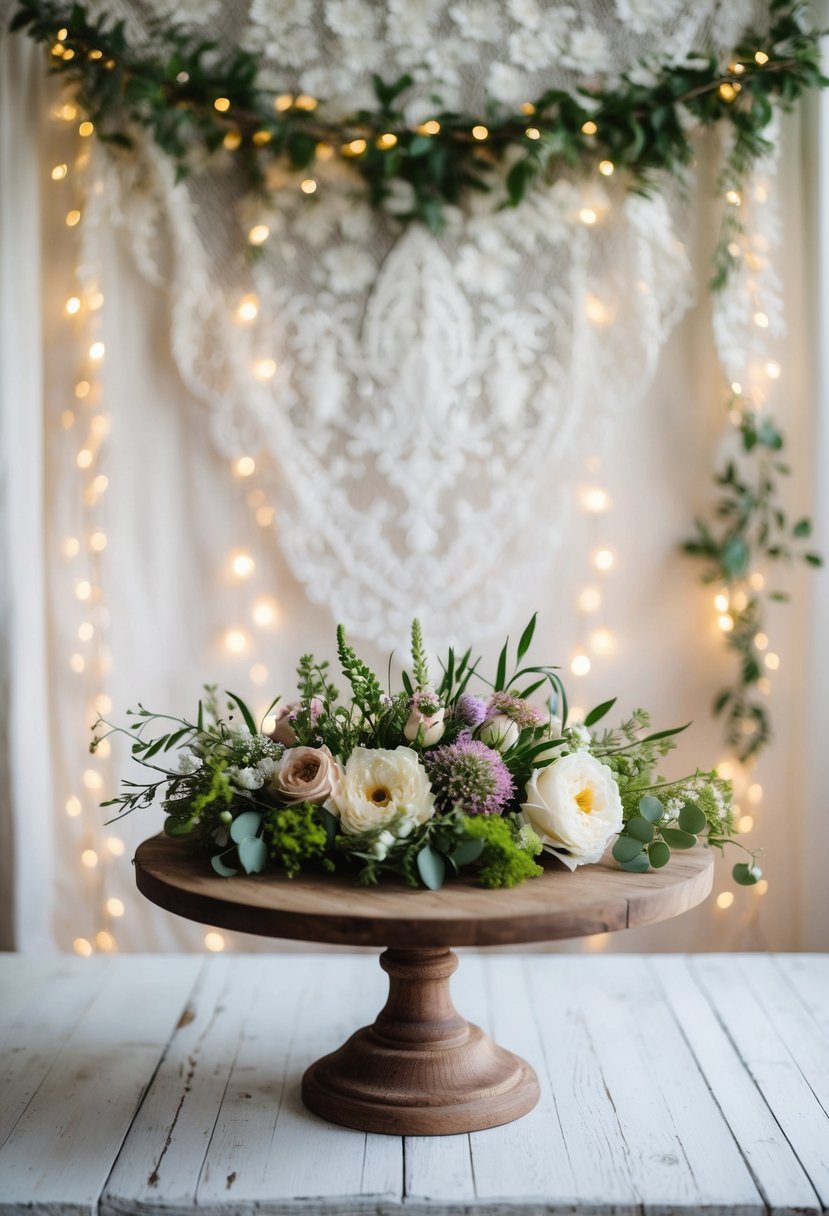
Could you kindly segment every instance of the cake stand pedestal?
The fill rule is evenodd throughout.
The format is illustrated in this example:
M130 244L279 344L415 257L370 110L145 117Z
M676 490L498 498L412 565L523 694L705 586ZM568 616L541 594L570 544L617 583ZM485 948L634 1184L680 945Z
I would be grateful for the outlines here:
M487 891L469 881L453 881L440 891L415 891L393 883L370 889L356 888L351 874L301 876L292 880L272 874L223 879L211 873L203 857L190 856L183 842L160 835L139 845L134 862L138 889L154 903L188 919L246 933L343 945L387 946L379 961L389 976L389 997L373 1024L357 1031L336 1051L311 1064L303 1077L302 1096L308 1108L330 1121L361 1130L400 1135L436 1135L475 1131L510 1122L531 1110L539 1098L537 1077L526 1061L504 1049L454 1010L448 980L459 964L450 946L491 946L570 938L654 923L682 913L704 900L713 885L713 857L702 847L674 857L666 868L641 874L625 873L611 862L582 867L573 874L549 859L542 876L510 890Z

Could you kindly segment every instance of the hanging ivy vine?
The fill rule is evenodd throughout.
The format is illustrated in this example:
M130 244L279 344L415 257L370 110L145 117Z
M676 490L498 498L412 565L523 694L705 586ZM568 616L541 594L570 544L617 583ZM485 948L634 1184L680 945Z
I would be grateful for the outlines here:
M773 0L768 34L748 34L723 63L705 51L677 65L665 65L648 87L626 77L614 88L549 89L512 111L491 102L480 115L436 107L430 120L408 127L402 108L413 79L407 74L392 82L374 76L375 107L332 120L316 97L262 88L257 57L240 47L223 47L169 18L153 18L142 41L134 45L122 20L61 0L20 0L10 26L47 46L52 70L66 80L102 142L129 150L143 129L174 162L182 179L209 153L231 154L247 191L267 195L268 167L275 159L296 170L311 170L317 161L342 156L362 179L372 205L382 208L398 183L406 183L412 206L397 219L422 222L435 232L442 228L447 206L456 206L471 191L502 191L504 207L518 207L535 182L554 180L561 172L620 174L631 191L654 191L661 174L677 174L694 157L694 128L726 124L732 131L731 150L722 178L737 190L757 159L771 148L766 134L775 106L790 107L805 91L829 84L820 71L820 31L805 25L802 5ZM727 739L743 760L755 755L770 738L769 713L757 692L763 673L757 638L762 640L767 601L787 598L784 591L762 588L750 575L798 558L819 566L821 557L804 546L812 527L807 517L790 524L777 500L777 479L790 471L780 457L784 436L768 416L746 409L739 426L742 453L753 467L744 474L731 462L715 479L721 493L712 522L698 521L696 535L684 544L685 551L706 561L704 581L718 585L726 601L724 634L738 664L735 679L716 699L715 711L725 716ZM738 209L727 206L713 260L712 288L722 288L735 264L735 239L741 232Z

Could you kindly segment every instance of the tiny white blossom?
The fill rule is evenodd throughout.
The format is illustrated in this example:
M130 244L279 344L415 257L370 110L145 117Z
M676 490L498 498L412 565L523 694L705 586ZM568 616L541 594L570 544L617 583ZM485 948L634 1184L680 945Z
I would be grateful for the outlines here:
M189 775L197 771L201 768L203 763L202 759L187 752L182 752L179 756L179 772L185 775Z
M244 790L255 790L261 788L264 783L264 779L257 767L246 767L242 768L230 767L227 771L228 776L235 786Z

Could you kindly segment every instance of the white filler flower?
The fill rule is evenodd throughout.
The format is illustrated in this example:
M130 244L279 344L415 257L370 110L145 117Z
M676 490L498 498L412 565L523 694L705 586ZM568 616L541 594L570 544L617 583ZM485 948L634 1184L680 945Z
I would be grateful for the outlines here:
M600 861L611 837L622 829L623 811L618 788L610 768L585 751L580 750L564 756L547 767L534 771L527 788L527 797L522 809L525 817L541 838L544 848L555 855L571 870L582 864Z
M356 747L347 761L339 789L327 805L333 814L338 817L343 831L351 835L384 828L403 815L421 825L434 815L434 798L427 775L415 751L404 746L393 750Z

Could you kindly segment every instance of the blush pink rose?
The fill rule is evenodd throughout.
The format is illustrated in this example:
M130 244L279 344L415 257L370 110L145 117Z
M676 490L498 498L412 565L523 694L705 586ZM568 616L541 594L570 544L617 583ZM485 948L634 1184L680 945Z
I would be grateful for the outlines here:
M321 805L331 797L336 797L339 792L341 773L338 763L326 746L316 748L304 746L288 748L277 762L270 785L270 792L278 796L280 800L289 805L305 802Z

